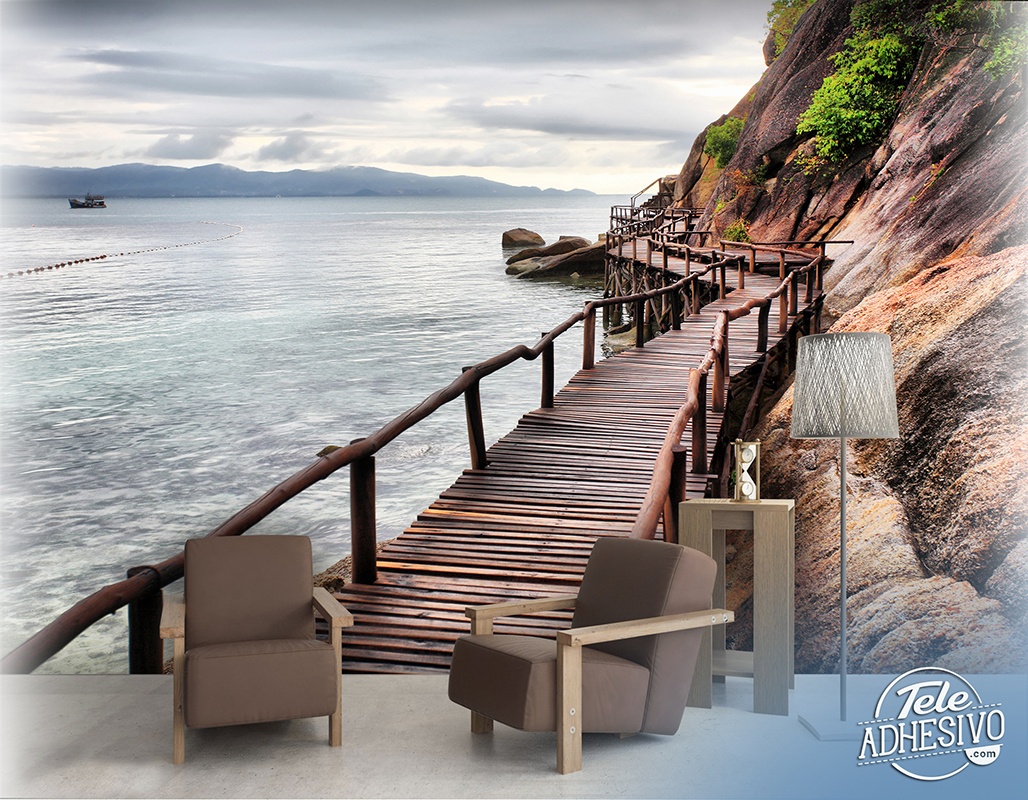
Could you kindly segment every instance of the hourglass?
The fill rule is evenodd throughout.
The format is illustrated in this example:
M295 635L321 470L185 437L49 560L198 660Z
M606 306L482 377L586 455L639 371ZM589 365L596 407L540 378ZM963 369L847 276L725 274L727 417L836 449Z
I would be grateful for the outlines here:
M735 465L736 463L735 500L746 502L758 501L760 497L759 457L760 441L744 442L737 439L734 443Z

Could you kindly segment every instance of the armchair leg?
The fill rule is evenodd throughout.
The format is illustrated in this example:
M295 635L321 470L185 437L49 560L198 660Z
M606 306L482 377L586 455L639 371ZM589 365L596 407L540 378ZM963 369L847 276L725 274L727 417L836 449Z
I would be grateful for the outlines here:
M331 747L340 747L342 743L342 680L341 667L342 645L342 633L341 628L333 627L330 636L335 655L336 671L336 681L337 703L335 712L329 716L329 742Z
M558 723L557 740L557 768L559 773L566 774L582 770L582 730L581 726L582 684L582 651L580 646L572 646L558 643L557 654L557 681Z
M173 763L177 765L184 763L185 755L185 732L183 700L184 691L184 662L185 642L183 638L174 638L173 662Z
M491 733L493 730L493 719L477 712L471 711L471 731L475 734L480 734Z

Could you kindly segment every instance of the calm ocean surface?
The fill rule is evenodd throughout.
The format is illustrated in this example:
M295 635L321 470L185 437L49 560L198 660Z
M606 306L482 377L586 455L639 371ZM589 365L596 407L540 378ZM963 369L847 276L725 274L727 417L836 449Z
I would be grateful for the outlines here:
M564 234L594 238L606 229L609 207L623 197L547 197L530 199L366 198L118 200L105 210L72 212L64 200L5 201L2 210L2 274L107 253L108 259L0 281L0 498L2 650L6 653L78 599L124 576L127 567L161 561L309 463L323 447L367 435L458 376L462 368L522 343L529 344L600 293L596 287L569 282L517 280L504 274L503 230L519 226L539 231L549 242ZM379 536L391 539L469 465L463 403L454 401L377 455ZM348 473L344 469L273 514L256 532L309 534L318 570L349 554ZM539 402L539 362L518 364L482 382L487 441L494 442ZM126 672L126 614L124 610L95 626L41 669L50 672ZM562 387L580 365L581 327L557 340L557 385Z

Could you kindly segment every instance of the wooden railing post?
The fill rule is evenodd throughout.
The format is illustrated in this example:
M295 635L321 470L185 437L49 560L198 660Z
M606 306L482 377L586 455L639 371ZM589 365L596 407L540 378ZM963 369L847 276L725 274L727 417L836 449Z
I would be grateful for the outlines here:
M163 644L159 634L160 620L163 607L163 592L155 586L152 590L146 592L128 604L128 630L129 674L163 674ZM148 566L131 567L127 572L127 577L131 578L153 568Z
M700 293L699 280L695 277L691 283L691 304L692 308L691 313L694 315L699 313L700 305Z
M756 273L756 248L750 245L749 252L749 269L750 273Z
M788 316L788 299L784 291L779 297L779 334L785 334L788 329L787 314ZM785 281L786 276L786 256L784 250L779 250L779 282Z
M635 346L639 348L643 347L645 342L645 313L646 303L645 299L639 299L635 301L636 340Z
M672 446L672 454L671 477L669 487L668 508L665 512L664 519L664 525L665 541L678 544L679 538L677 519L679 504L687 499L688 449L685 445L679 443Z
M671 326L672 330L681 330L682 306L682 299L680 290L676 289L670 293L671 321Z
M590 307L587 302L583 324L583 347L582 370L589 370L593 369L595 364L595 345L596 311L595 307ZM605 311L608 307L604 306Z
M484 469L487 465L487 460L481 402L479 380L475 380L464 392L466 416L471 456L472 469ZM462 372L468 371L474 367L463 367Z
M353 582L359 584L374 584L377 579L377 541L375 457L370 455L355 460L350 465L351 546L351 570ZM357 444L362 439L354 439L350 444Z
M738 265L737 288L741 290L745 288L745 277L746 271L744 265L744 259L739 256Z
M799 279L800 275L798 271L793 271L789 289L789 312L790 316L796 316L798 312Z
M723 412L725 408L726 383L729 376L728 359L728 327L727 313L723 312L725 318L724 333L721 351L715 360L714 367L714 380L712 388L712 407L715 412Z
M698 389L698 403L696 411L692 418L692 448L691 469L694 474L706 474L708 470L707 455L706 426L707 414L707 377L706 373L700 373Z
M807 268L805 286L805 298L804 302L809 305L813 300L816 275L817 265L813 265Z
M768 335L769 319L771 304L771 300L766 300L759 306L758 317L758 335L756 349L757 352L766 352L768 347Z
M718 282L719 288L719 299L722 300L726 297L726 267L727 259L719 258Z
M554 398L554 345L552 339L545 347L542 353L542 379L540 408L553 408ZM548 332L543 332L540 336L546 336Z

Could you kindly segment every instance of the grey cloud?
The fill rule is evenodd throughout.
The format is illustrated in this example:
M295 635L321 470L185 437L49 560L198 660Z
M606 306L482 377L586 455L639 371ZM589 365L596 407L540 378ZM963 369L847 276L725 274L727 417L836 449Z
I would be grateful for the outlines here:
M546 108L530 103L487 104L481 101L460 100L449 103L446 107L447 112L459 119L472 122L484 128L534 131L542 133L590 139L607 139L647 141L677 137L678 132L671 127L645 126L633 118L627 122L609 122L604 114L597 114L587 117L581 114L578 109L551 106Z
M320 158L325 154L325 149L313 141L306 135L301 132L291 132L286 135L263 147L257 151L257 158L261 160L271 160L285 162L298 162Z
M170 134L163 137L146 150L146 155L159 158L182 160L201 160L215 158L227 149L232 144L232 138L222 134L207 132L197 132L188 137L180 134Z
M512 167L525 168L558 166L567 163L570 157L567 148L559 145L549 144L537 147L527 147L515 142L502 141L478 146L459 145L432 147L418 147L392 151L385 157L391 162L420 166L447 167Z
M153 51L132 51L108 49L85 52L71 56L75 60L114 68L81 78L84 82L112 88L126 88L196 95L239 97L272 97L375 100L382 97L384 89L377 81L367 76L344 74L327 70L302 68Z

